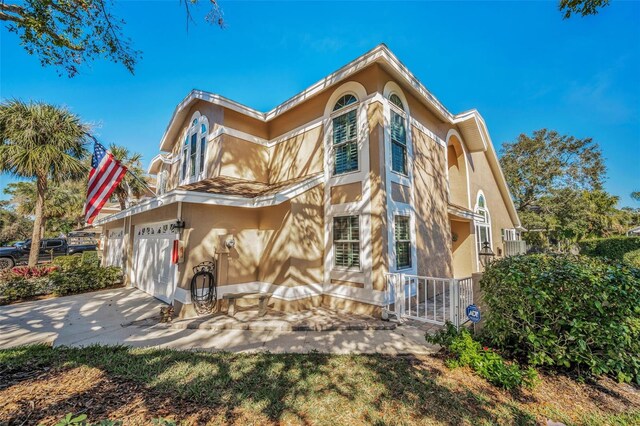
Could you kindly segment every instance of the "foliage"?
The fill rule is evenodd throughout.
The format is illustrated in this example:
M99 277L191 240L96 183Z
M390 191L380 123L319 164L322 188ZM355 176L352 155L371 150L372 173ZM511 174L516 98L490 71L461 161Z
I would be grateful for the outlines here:
M623 261L637 268L640 268L640 249L636 249L628 252L624 254L623 259Z
M62 182L51 182L48 186L45 200L43 222L44 235L53 237L70 232L84 223L83 209L86 198L86 175L80 180L69 180ZM37 187L34 181L10 182L3 191L10 196L12 204L16 205L16 212L24 216L34 215L37 196Z
M453 358L446 360L446 365L451 368L462 367L470 367L482 377L494 385L507 389L515 389L523 386L530 388L534 387L538 380L537 374L533 368L521 369L516 363L508 363L496 352L486 347L482 347L480 343L473 339L470 332L466 329L458 331L454 325L448 322L445 327L433 335L426 334L426 339L429 343L441 345Z
M128 207L127 203L130 197L140 198L148 191L143 183L147 177L141 163L142 155L138 153L132 153L125 147L112 144L108 150L113 154L114 158L126 167L128 172L116 188L113 194L117 199L122 210Z
M581 241L579 244L581 254L598 257L602 257L615 260L623 260L625 254L632 251L640 249L640 236L619 236L617 237L594 239Z
M80 160L87 154L84 145L89 129L79 118L66 109L45 103L31 102L27 103L17 100L9 100L0 104L0 171L22 178L35 179L37 195L34 210L34 221L31 250L29 258L29 266L35 266L37 262L45 209L45 200L50 182L59 182L83 176L86 171Z
M591 138L579 139L543 129L534 132L531 136L521 134L516 141L503 144L503 153L500 162L524 227L532 231L524 234L524 239L532 246L543 248L553 244L562 249L584 238L609 236L623 233L640 217L634 211L617 209L619 197L611 195L602 189L606 171L600 148Z
M640 201L640 191L635 191L631 193L631 198L637 201Z
M11 271L13 273L27 279L31 278L35 278L44 277L48 275L58 269L56 266L44 265L40 266L31 267L27 266L20 266L12 268Z
M62 256L54 259L53 265L49 266L27 267L16 267L9 271L0 271L0 297L3 303L10 303L14 301L32 298L39 295L52 294L60 296L102 289L114 286L122 282L122 272L120 268L112 266L106 267L100 267L97 252L87 252L82 255Z
M0 247L16 241L24 240L30 237L34 225L30 219L19 214L5 201L0 201Z
M13 302L17 300L28 299L38 296L47 294L51 292L50 284L50 280L47 276L26 278L24 275L17 274L10 270L0 271L0 304L4 304Z
M620 381L640 383L640 269L621 263L612 263L601 259L584 256L550 255L538 254L505 258L490 264L480 283L488 310L483 332L490 343L508 355L524 360L534 366L548 366L587 375L609 375Z
M141 56L141 52L133 48L132 41L123 34L124 20L117 18L111 11L112 5L110 0L31 0L17 1L13 3L0 2L0 21L6 21L10 32L17 34L21 44L29 54L34 54L38 56L42 65L60 67L71 78L78 73L80 65L98 58L103 58L122 65L133 74L135 67ZM207 0L211 6L205 20L221 27L224 25L221 11L216 0ZM187 24L192 21L191 8L199 0L179 0L184 3L187 16Z
M610 0L560 0L559 5L560 11L564 12L564 18L566 19L570 18L574 14L580 14L581 16L596 15L599 9L609 6Z
M113 266L101 267L91 262L83 262L81 256L76 256L80 260L77 264L72 261L64 261L66 265L62 267L62 269L51 274L51 279L52 289L54 294L60 296L107 288L122 282L122 272L120 268ZM70 267L73 263L74 267Z

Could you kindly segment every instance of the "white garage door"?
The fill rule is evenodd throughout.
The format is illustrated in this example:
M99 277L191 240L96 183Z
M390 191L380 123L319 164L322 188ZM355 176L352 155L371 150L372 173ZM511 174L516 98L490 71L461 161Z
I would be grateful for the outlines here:
M179 237L175 229L175 220L170 222L153 223L136 226L134 230L134 260L133 269L135 286L159 299L168 303L172 302L177 281L177 266L171 262L171 257L173 241Z
M105 257L105 266L112 266L123 267L123 235L124 231L123 228L116 228L108 231L106 246Z

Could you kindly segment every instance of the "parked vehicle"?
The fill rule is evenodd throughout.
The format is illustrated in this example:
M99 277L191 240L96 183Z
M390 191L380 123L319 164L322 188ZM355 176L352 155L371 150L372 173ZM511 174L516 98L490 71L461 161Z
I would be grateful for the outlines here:
M62 238L56 238L52 239L45 239L41 240L38 263L42 263L50 261L59 256L68 255L80 254L86 251L96 251L97 248L95 244L68 245L67 240ZM9 247L0 247L0 269L10 268L18 264L27 262L29 257L31 246L31 241L27 240L21 245Z

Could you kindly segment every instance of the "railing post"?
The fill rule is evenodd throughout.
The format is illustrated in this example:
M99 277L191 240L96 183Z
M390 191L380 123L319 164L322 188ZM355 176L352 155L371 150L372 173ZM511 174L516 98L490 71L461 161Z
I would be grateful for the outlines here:
M450 320L458 330L460 320L459 317L459 287L457 279L450 279L450 298L449 302L450 316Z
M404 316L405 310L405 287L404 289L405 278L404 274L400 273L393 276L397 279L396 292L396 310L398 321Z

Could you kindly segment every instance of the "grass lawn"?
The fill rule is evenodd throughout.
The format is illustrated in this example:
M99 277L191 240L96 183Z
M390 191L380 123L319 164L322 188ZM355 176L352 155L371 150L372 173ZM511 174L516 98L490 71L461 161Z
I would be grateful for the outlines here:
M124 420L124 424L148 424L155 417L172 418L186 424L306 424L338 425L363 424L387 425L406 424L539 424L548 418L568 424L611 425L640 425L640 389L606 380L591 385L577 383L563 376L542 376L542 382L532 391L511 393L495 388L466 369L449 370L437 357L395 357L372 355L276 354L230 354L98 346L77 349L31 346L0 351L0 424L51 424L69 412L87 414L90 422L105 418Z

